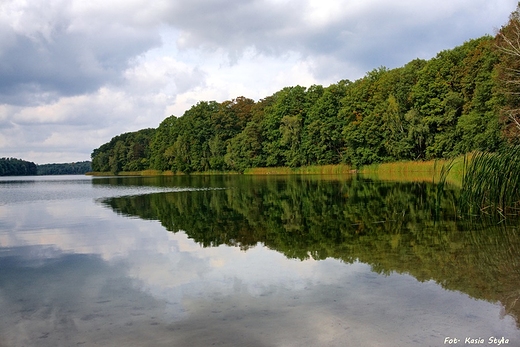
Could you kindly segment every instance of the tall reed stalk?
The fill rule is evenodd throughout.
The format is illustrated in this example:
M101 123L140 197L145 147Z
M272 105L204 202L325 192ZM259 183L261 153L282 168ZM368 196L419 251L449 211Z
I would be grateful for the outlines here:
M496 153L479 152L472 155L465 162L465 171L463 176L461 193L460 198L460 207L463 212L473 214L483 214L496 215L504 218L508 216L520 214L520 146L509 147Z
M438 181L435 180L438 171L437 168L437 160L434 165L433 182L436 188L435 205L434 215L437 219L440 215L441 203L445 190L445 188L448 176L454 165L455 158L443 163L438 174Z

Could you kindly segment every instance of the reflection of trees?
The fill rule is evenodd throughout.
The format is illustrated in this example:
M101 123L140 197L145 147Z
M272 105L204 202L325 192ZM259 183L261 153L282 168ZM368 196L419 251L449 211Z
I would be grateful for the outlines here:
M420 281L434 280L447 289L465 292L473 297L503 304L506 312L520 318L520 292L517 287L520 282L520 245L517 226L489 225L458 220L454 208L456 192L447 190L439 201L436 197L437 187L432 184L383 182L356 179L348 180L329 180L297 177L277 178L237 176L224 178L185 178L177 182L163 182L157 185L174 184L197 187L210 185L229 189L154 194L106 199L104 203L120 213L141 218L160 220L166 229L173 232L184 230L191 239L205 246L234 245L246 249L260 242L290 258L305 258L323 259L331 257L350 263L358 260L371 265L374 271L381 273L399 272L411 274Z

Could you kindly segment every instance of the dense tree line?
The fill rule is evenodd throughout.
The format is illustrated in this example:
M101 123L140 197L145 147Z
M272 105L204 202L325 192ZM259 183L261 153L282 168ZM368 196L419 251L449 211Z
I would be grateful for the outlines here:
M84 174L92 170L91 163L90 161L76 162L72 163L46 164L39 165L25 160L13 158L0 158L0 176L17 176L40 175L67 175Z
M372 163L405 160L421 160L450 157L473 151L494 151L519 135L509 130L511 121L502 116L503 110L518 101L514 93L507 93L508 86L501 82L511 58L500 47L504 36L516 21L514 16L496 37L486 36L469 41L458 47L440 52L430 60L415 59L402 67L394 69L381 67L368 72L365 77L355 81L344 80L326 87L316 85L306 88L301 86L287 87L257 102L244 97L219 103L215 101L201 101L179 117L169 116L155 129L146 129L117 136L92 152L92 170L113 172L152 169L189 173L194 171L225 170L242 171L251 167L297 166L345 163L356 167Z
M37 175L76 175L85 174L91 171L91 161L82 161L84 162L62 163L57 163L37 165Z
M36 175L37 173L37 166L35 163L19 159L13 158L0 158L0 176L15 176Z
M144 129L139 131L121 134L111 139L111 141L94 150L92 154L92 170L100 172L112 172L116 173L122 171L137 171L146 169L150 167L150 142L155 133L155 129Z

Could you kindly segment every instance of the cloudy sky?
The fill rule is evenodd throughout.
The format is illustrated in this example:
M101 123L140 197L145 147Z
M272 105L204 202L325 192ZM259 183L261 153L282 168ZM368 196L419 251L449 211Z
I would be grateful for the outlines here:
M120 133L156 126L169 115L179 116L200 100L224 101L240 96L261 99L287 86L321 84L325 86L343 79L355 80L374 68L384 65L389 68L399 67L416 58L429 59L441 50L455 47L470 39L493 33L504 24L516 6L517 0L186 0L92 0L88 1L70 0L31 1L27 0L0 0L0 157L15 157L41 164L89 160L91 151Z

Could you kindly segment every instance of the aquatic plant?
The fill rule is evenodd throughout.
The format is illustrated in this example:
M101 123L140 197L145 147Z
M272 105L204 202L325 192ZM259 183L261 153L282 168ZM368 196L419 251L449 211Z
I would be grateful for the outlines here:
M434 215L436 219L440 216L441 202L442 201L448 176L454 165L455 158L448 161L444 162L439 171L437 168L437 161L435 161L434 168L433 182L435 185L436 190L435 199L435 206ZM435 177L438 176L438 180L436 183ZM438 175L435 174L438 172Z
M462 213L477 214L485 214L504 217L520 214L520 146L511 146L495 153L479 152L473 154L465 159L464 172L459 205Z

